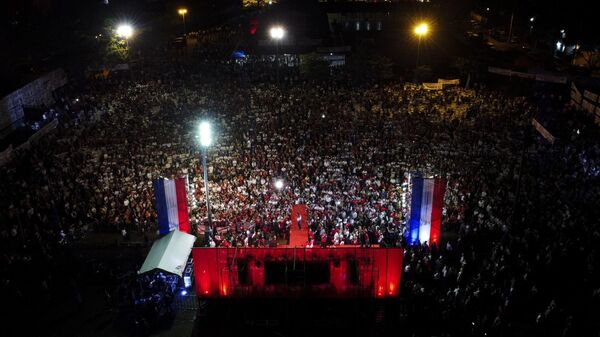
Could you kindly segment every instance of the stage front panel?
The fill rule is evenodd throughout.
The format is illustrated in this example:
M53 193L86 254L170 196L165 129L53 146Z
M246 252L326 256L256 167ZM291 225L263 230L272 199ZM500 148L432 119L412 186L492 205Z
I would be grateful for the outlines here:
M338 297L343 298L364 297L386 298L398 296L402 268L403 250L398 248L238 248L193 248L193 255L197 295L202 298L286 297Z

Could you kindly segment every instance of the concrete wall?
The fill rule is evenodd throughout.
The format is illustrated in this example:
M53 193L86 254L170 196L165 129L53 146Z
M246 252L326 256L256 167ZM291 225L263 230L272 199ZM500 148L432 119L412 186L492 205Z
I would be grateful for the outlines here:
M44 105L50 105L54 103L54 99L52 95L53 91L63 86L67 83L67 76L63 69L56 69L33 81L4 97L0 102L0 138L9 133L20 124L24 114L23 105L30 105L37 106Z

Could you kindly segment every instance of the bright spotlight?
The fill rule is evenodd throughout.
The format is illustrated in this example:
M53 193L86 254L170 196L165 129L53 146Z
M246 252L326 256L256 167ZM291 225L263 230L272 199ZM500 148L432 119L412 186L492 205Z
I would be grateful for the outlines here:
M181 295L183 296L187 295L187 289L186 291L185 289L181 291Z
M212 133L211 126L209 122L204 121L200 123L199 127L199 131L200 143L202 146L207 147L211 145L212 141Z
M130 38L133 34L133 28L131 25L127 24L123 24L118 26L116 31L117 35L118 36L126 39Z
M276 27L272 27L269 32L272 39L278 40L282 39L285 35L285 30L283 27L279 26L274 26Z
M427 35L428 31L429 31L429 27L427 23L420 23L414 28L414 32L417 36L421 37Z
M178 13L183 16L186 14L187 14L188 10L185 8L180 8L179 10L178 8Z
M283 180L279 179L275 181L275 185L274 183L276 189L280 190L284 187L284 183Z

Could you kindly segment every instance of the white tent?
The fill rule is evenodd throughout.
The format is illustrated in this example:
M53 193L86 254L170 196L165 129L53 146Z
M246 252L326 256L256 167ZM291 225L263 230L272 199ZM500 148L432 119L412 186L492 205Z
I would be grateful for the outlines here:
M185 267L196 237L186 233L175 230L155 241L141 268L138 273L144 273L156 269L160 269L167 272L181 276Z

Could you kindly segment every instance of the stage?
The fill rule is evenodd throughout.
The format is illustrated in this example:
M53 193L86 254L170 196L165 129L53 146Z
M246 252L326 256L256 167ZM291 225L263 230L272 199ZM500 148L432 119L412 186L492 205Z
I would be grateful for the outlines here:
M210 298L295 297L346 298L392 298L398 296L402 268L403 248L367 248L339 246L335 248L292 248L288 247L266 248L196 248L192 249L196 291L199 298Z

